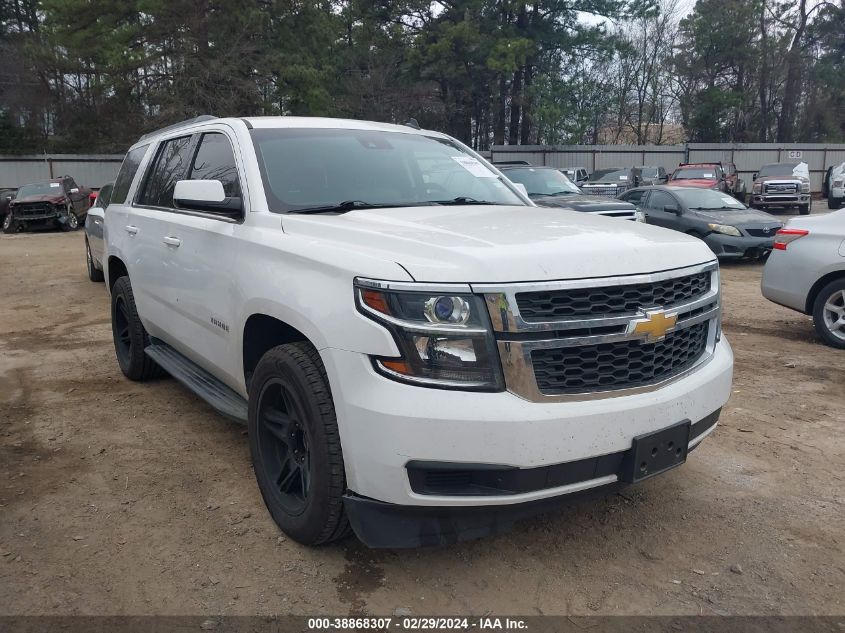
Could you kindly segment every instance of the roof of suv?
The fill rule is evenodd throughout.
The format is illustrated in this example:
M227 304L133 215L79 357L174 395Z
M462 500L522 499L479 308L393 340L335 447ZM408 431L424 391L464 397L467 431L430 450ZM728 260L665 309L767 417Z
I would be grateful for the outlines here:
M239 122L246 123L248 127L262 129L298 128L303 129L350 129L395 132L409 134L421 134L449 139L448 135L436 131L416 129L407 125L394 124L348 119L316 117L275 116L218 118L206 116L202 116L153 131L141 137L133 146L149 143L168 133L183 132L189 132L195 128L206 125L218 123L231 124Z

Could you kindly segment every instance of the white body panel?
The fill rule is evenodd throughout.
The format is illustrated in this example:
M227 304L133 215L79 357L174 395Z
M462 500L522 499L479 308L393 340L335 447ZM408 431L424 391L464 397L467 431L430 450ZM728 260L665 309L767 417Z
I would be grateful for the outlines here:
M396 356L399 352L390 331L358 312L353 301L353 280L358 277L389 281L492 284L617 276L664 271L714 260L705 243L673 231L581 213L533 207L457 206L352 211L341 215L279 215L269 210L247 123L236 119L198 123L137 144L151 143L124 204L111 203L106 218L107 257L119 259L128 270L141 319L151 335L163 340L246 398L242 343L248 317L259 314L275 318L301 331L320 352L327 371L338 418L349 488L358 494L388 502L418 505L478 504L483 501L470 497L443 498L411 494L404 466L411 459L497 463L525 467L557 463L627 450L634 436L667 427L686 418L696 422L725 404L730 392L732 353L723 339L710 360L684 378L648 393L571 402L533 403L509 393L477 393L426 388L393 381L374 372L370 356ZM131 204L158 141L197 131L223 131L233 145L245 206L244 220L236 222L137 206ZM252 127L347 127L421 133L406 127L362 122L288 118L249 118ZM511 503L570 491L552 489L526 496L483 497L484 504Z

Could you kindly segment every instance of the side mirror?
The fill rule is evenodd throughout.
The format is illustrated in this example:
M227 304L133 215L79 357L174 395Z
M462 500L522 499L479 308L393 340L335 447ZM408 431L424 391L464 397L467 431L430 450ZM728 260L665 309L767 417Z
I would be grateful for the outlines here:
M664 207L664 211L668 213L673 213L677 215L681 214L680 208L674 205L665 205Z
M238 197L226 197L222 183L218 180L181 180L176 183L173 196L175 208L200 211L222 215L233 218L237 218L241 216L243 209L242 200Z
M758 176L758 173L756 172L754 172L752 176L752 180L756 180Z
M518 190L526 197L528 197L528 192L526 186L522 183L518 183L514 182L514 187Z

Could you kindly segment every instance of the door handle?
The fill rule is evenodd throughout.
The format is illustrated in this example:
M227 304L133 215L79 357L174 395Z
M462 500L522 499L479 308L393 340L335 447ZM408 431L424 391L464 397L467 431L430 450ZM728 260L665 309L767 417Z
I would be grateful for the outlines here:
M181 245L181 239L175 237L169 236L163 237L163 242L169 246L178 247Z
M126 225L125 229L130 235L134 235L138 233L138 229L136 226L130 225Z

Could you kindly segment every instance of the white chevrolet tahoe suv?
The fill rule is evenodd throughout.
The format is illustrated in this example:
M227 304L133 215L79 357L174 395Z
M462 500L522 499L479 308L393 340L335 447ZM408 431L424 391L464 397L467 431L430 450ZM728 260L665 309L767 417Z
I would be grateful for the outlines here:
M307 545L328 542L353 531L372 547L400 547L452 542L502 531L515 519L638 481L678 465L712 431L730 392L733 356L720 330L720 288L717 261L704 243L673 231L560 209L535 207L509 180L470 149L446 135L411 127L355 121L289 117L216 119L205 116L144 137L129 150L117 178L105 219L105 274L111 297L114 340L119 365L128 378L141 381L165 370L224 415L246 422L257 483L272 517L286 534Z

